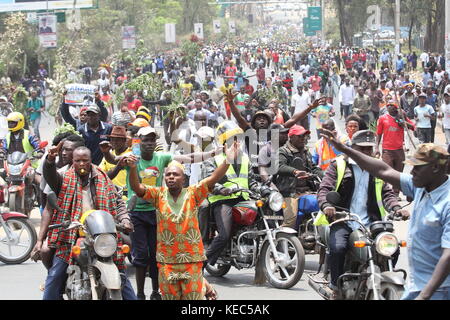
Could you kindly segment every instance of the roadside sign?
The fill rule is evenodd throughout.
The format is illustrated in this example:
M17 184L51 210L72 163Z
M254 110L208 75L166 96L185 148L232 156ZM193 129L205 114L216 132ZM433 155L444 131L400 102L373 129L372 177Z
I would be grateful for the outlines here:
M320 7L308 7L309 28L310 31L321 31L322 29L322 8Z

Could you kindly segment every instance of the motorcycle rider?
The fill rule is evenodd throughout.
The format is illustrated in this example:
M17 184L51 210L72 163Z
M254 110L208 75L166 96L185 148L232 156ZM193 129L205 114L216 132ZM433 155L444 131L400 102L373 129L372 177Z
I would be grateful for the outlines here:
M235 155L233 163L229 167L225 175L215 186L211 196L208 199L217 227L218 234L211 243L206 252L208 263L213 266L226 246L231 236L233 222L232 213L232 207L243 201L249 200L249 195L246 193L233 194L231 189L237 187L257 191L259 185L251 168L250 159L248 155L243 151L241 145L241 149ZM243 131L233 121L225 121L217 128L216 135L216 140L220 146L227 146L227 150L236 140L242 139ZM226 155L223 153L204 163L203 177L208 177L225 161Z
M434 144L424 144L420 145L414 155L404 163L413 166L411 174L400 173L382 161L375 159L355 150L345 146L335 139L333 133L324 131L323 135L328 137L337 149L351 157L361 168L391 184L395 187L400 187L404 194L416 200L412 214L408 232L408 252L410 271L409 283L402 299L407 300L424 300L433 299L448 300L450 296L450 243L449 239L450 211L450 181L446 172L450 157L449 153L443 148Z
M274 119L275 115L269 110L256 112L253 117L251 123L247 122L238 109L235 104L234 101L235 94L230 90L226 92L226 99L231 109L232 113L240 127L246 134L246 140L245 142L247 150L251 160L252 169L255 174L259 174L258 161L258 156L260 149L266 145L268 141L268 130ZM292 118L285 122L283 126L286 128L290 128L307 116L311 111L318 107L323 99L318 99L314 103L304 110L293 115Z
M381 221L388 211L393 211L397 214L401 214L404 218L408 218L408 212L401 209L396 196L392 189L392 186L372 176L356 164L353 160L339 157L332 162L321 183L318 193L318 200L320 208L326 216L320 214L314 225L328 225L327 217L331 222L336 213L336 208L326 201L326 196L329 192L336 191L341 195L340 207L346 208L360 217L364 225L369 226L372 222ZM344 272L345 257L349 246L349 235L359 227L356 223L335 224L330 229L329 262L331 281L329 286L331 299L337 299L337 280ZM376 143L376 137L374 133L368 130L356 132L351 141L353 149L372 157ZM394 265L398 257L398 251L394 259Z
M114 217L127 231L132 232L133 228L124 203L118 195L114 186L105 173L93 164L90 150L85 147L79 147L73 151L73 166L62 176L56 171L55 159L58 154L58 147L51 147L44 163L44 177L48 184L59 198L58 205L62 210L54 213L51 220L51 224L58 224L68 220L72 221L79 220L84 212L94 209L103 210L111 213ZM66 271L71 261L71 248L76 242L76 232L60 232L56 229L50 231L48 235L48 245L56 249L52 266L49 270L45 285L43 300L61 300L67 276ZM123 284L122 294L124 300L136 300L136 296L126 275L122 278ZM121 272L125 272L124 255L119 250L114 257L114 261Z
M310 131L298 125L294 125L289 131L289 140L284 147L280 148L279 153L279 166L275 184L285 199L287 208L284 211L284 221L283 226L292 228L296 225L298 209L298 202L300 197L305 194L316 191L314 185L308 180L309 174L323 176L322 170L313 163L311 154L306 147L310 135Z
M25 124L25 120L24 115L18 112L14 112L9 114L7 118L8 126L9 131L6 137L2 143L2 147L3 153L11 154L17 151L24 153L26 153L39 150L39 139L32 135L31 136L29 131L24 129Z

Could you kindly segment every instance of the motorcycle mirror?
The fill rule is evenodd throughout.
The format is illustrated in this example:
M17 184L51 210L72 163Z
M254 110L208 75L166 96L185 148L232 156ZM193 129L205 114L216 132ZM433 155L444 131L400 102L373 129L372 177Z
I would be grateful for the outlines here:
M48 145L48 141L41 141L39 145L39 149L43 149L47 147Z
M333 205L337 206L340 202L341 201L341 197L339 193L337 192L329 192L326 197L327 202L328 202Z

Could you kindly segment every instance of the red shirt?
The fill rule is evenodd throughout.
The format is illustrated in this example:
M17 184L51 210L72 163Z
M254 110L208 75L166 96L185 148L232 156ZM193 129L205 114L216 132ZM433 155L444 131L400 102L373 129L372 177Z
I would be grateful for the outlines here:
M383 135L382 150L399 150L403 149L404 137L404 129L397 123L395 118L388 114L387 114L379 118L378 123L377 134L378 136ZM406 118L407 122L414 125L410 119Z
M250 96L254 93L254 89L252 85L251 87L250 83L248 86L245 86L245 93L249 95Z
M142 107L142 102L138 99L134 99L133 101L128 103L128 109L132 111L137 112L138 109L141 105Z

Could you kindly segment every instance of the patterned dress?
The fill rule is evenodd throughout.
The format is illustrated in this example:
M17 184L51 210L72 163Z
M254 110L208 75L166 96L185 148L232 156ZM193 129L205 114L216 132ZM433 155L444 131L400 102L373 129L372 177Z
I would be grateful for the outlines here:
M170 194L167 187L147 187L143 199L154 203L157 211L157 253L156 257L158 264L160 288L164 300L199 300L203 298L202 293L203 283L202 266L206 258L199 228L198 215L198 209L200 205L207 197L209 193L208 185L203 181L196 185L183 189L176 202Z

